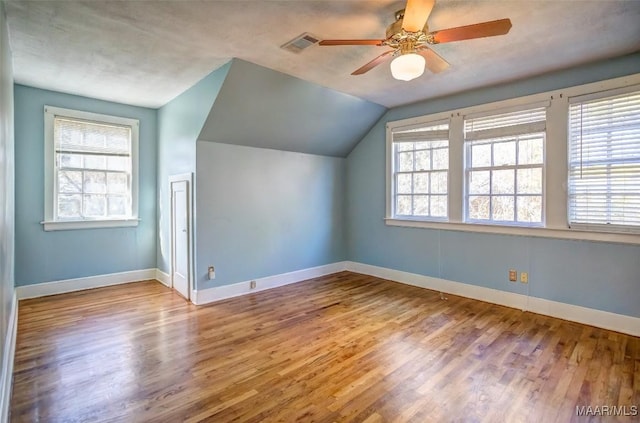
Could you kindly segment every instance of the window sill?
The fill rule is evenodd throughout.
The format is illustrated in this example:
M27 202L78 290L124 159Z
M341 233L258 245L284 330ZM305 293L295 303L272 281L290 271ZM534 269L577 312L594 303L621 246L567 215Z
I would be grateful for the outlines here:
M45 231L71 230L84 229L109 228L128 227L134 227L138 225L140 219L135 218L133 219L96 220L76 221L47 221L41 222Z
M636 234L600 232L588 231L578 229L558 228L545 228L502 226L471 223L451 222L436 222L416 220L408 220L392 218L385 218L385 224L389 226L409 227L434 229L469 232L525 236L575 240L593 241L640 245L640 235Z

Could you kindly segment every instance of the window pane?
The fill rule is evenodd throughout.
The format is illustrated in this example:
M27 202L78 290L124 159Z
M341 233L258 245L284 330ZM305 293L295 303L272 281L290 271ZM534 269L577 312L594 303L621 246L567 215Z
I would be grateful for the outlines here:
M519 143L518 152L518 164L543 164L543 144L544 144L542 136L537 136L534 138L520 139Z
M430 150L425 150L423 151L417 151L415 154L415 171L426 170L431 170L430 157Z
M521 196L517 198L517 220L520 222L525 222L542 223L542 196Z
M119 194L117 193L123 194L128 192L128 178L126 174L120 173L107 173L107 192L114 194Z
M447 172L433 172L429 175L431 175L431 188L430 192L438 194L445 194L448 192L447 179Z
M469 194L490 194L490 171L470 171L469 174Z
M412 191L412 174L397 174L397 185L396 192L399 194L410 194Z
M429 174L424 173L414 174L413 183L414 181L413 193L425 193L423 194L429 193Z
M62 170L58 172L58 192L63 193L82 193L82 172L78 171L66 171Z
M491 144L472 144L471 149L471 167L475 168L480 167L487 167L491 166Z
M490 217L490 196L469 196L469 208L468 213L470 219L479 220L488 220Z
M83 168L83 155L79 154L58 153L59 165L58 163L59 168Z
M516 144L514 140L509 142L503 142L495 143L493 149L493 166L514 165L516 164Z
M91 169L98 169L102 170L106 168L106 157L104 156L89 155L85 155L84 160L84 168Z
M128 213L128 202L126 197L122 196L117 196L109 195L107 199L108 205L108 214L112 216L126 216Z
M436 217L447 217L447 195L432 195L431 198L430 208L430 212L431 216Z
M398 154L398 171L403 172L408 171L412 171L414 170L413 165L413 152L404 152L406 153L402 153Z
M405 151L409 151L414 149L414 143L406 142L401 142L403 143L399 143L395 144L396 151L399 152Z
M510 194L514 193L514 182L515 184L514 175L514 170L509 169L507 170L497 170L493 171L492 176L492 194Z
M63 125L55 125L54 130L54 136L58 144L62 146L82 145L82 132L73 126Z
M433 160L433 169L448 169L449 162L448 161L448 149L444 148L442 149L438 149L432 150Z
M429 196L423 195L414 196L414 202L413 215L418 216L425 216L429 215Z
M106 177L104 172L84 172L84 193L106 193Z
M57 214L59 218L77 218L81 217L81 210L82 196L78 194L76 195L58 194L58 203Z
M84 195L83 198L83 212L84 216L89 217L104 217L106 213L106 199L104 195Z
M498 221L514 221L514 196L496 196L492 198L492 219Z
M106 169L113 171L129 171L131 167L130 162L130 157L107 157L107 165Z
M401 215L411 215L412 209L412 205L411 196L405 195L398 195L397 198L396 210L396 214Z
M517 188L518 194L542 194L542 168L532 168L530 169L517 169Z

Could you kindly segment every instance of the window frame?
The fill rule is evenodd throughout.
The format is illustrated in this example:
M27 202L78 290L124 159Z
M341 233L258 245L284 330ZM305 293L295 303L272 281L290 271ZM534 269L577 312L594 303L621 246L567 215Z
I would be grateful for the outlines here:
M466 120L491 116L497 116L513 112L524 112L529 110L544 109L545 117L544 130L510 135L516 139L516 164L510 165L496 166L493 162L493 154L494 146L500 137L493 137L482 140L469 140L464 137L464 169L463 190L464 194L463 209L463 219L465 223L500 226L539 228L544 228L546 224L546 150L547 138L546 123L550 102L546 101L483 113L467 115L463 116L463 125ZM490 175L489 179L490 189L488 194L475 194L481 196L495 197L500 196L514 197L514 221L502 221L490 219L474 219L469 216L469 197L474 195L469 193L471 171L488 171ZM525 164L517 163L518 159L519 137L543 132L542 147L542 164ZM541 196L541 222L522 222L517 220L517 201L519 196ZM517 194L517 171L523 169L537 169L541 169L542 186L540 194ZM497 170L512 170L516 173L514 181L514 194L494 194L492 186L492 173ZM491 165L481 168L471 168L471 162L472 155L471 146L475 143L480 144L484 142L491 145Z
M444 222L448 221L448 215L444 217L425 215L398 215L396 209L396 199L398 195L404 195L396 193L397 179L398 173L409 173L414 174L421 171L415 171L409 172L396 170L398 164L397 155L394 146L401 143L393 141L393 133L407 131L414 129L418 129L442 125L447 125L446 131L450 132L450 122L448 118L447 119L431 120L417 124L405 126L401 126L390 128L390 146L392 158L391 163L392 174L391 179L391 202L390 207L392 216L406 220L413 220L435 222ZM438 196L445 196L447 200L447 210L449 206L449 182L448 177L449 171L448 167L439 171L446 171L447 175L447 192L444 194L437 194L431 193L431 187L429 187L429 192L424 194L429 197L433 195ZM439 170L430 169L423 172L430 174ZM449 145L447 145L447 158L449 154ZM410 196L420 195L420 193L416 194L412 192ZM434 147L430 147L429 150L432 151ZM443 149L446 147L440 147L436 149Z
M44 105L44 219L41 223L46 231L100 228L129 227L137 226L139 222L138 213L139 143L139 120L135 119L96 113ZM127 126L131 128L131 216L123 218L85 219L72 220L68 219L61 220L56 218L57 194L57 170L54 133L54 120L56 116L105 124Z
M451 123L449 113L439 113L433 115L390 122L386 123L386 170L385 174L386 182L386 208L385 213L387 219L395 219L401 221L416 221L428 223L447 223L447 219L438 218L437 220L418 217L403 216L396 218L395 213L395 175L394 171L395 159L393 137L393 132L411 129L445 123L449 119L449 131L451 139ZM447 181L447 192L448 200L447 207L450 216L451 196L451 183L448 176ZM449 174L451 163L451 140L449 140Z
M427 106L435 113L386 122L386 203L384 221L387 226L408 227L538 237L574 240L584 240L631 244L640 244L640 235L633 233L624 233L608 231L598 231L591 228L569 227L568 220L567 188L568 184L569 112L568 98L587 94L591 94L640 84L640 72L631 75L533 94L455 109L446 109L451 102L432 103ZM547 129L545 144L545 164L543 172L544 210L545 227L514 226L464 222L465 183L464 158L465 154L463 116L484 113L491 114L512 109L518 109L540 102L549 102L546 125ZM420 124L450 117L449 162L448 190L449 196L448 213L449 221L441 222L399 218L393 217L391 192L392 184L392 157L391 130L398 127Z
M622 233L629 233L640 234L640 225L609 224L580 222L572 222L571 215L571 199L568 188L566 197L567 207L567 221L569 226L573 229L601 232ZM580 104L584 102L590 102L594 100L599 100L611 97L623 96L629 94L640 93L640 84L636 84L607 90L568 97L568 108L575 104ZM570 130L568 130L567 143L567 154L568 158L567 163L567 187L570 187L571 169L570 163L572 143ZM571 126L570 117L570 110L568 110L567 126ZM606 166L610 166L613 162L608 162Z

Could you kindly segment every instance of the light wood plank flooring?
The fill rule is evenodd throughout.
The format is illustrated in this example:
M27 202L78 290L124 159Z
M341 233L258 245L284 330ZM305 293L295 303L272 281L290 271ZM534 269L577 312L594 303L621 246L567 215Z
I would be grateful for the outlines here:
M439 293L346 272L196 308L154 280L20 302L10 421L21 422L348 422L485 422L545 422L587 421L576 416L576 406L640 406L640 338L454 296L442 300ZM638 421L638 417L596 418L588 421Z

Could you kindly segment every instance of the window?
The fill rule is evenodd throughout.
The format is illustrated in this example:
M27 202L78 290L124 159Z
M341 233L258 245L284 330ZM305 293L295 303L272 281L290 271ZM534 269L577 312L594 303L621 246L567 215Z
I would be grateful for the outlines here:
M621 229L640 229L640 91L636 85L634 92L616 93L611 92L579 97L570 98L569 117L569 159L568 204L569 224L576 227L583 226L610 230Z
M438 110L426 116L417 116L386 122L386 191L385 224L394 226L557 238L640 244L640 73L614 79L451 110ZM448 102L434 101L425 106L433 110Z
M45 230L67 229L112 226L131 226L137 224L137 147L139 122L135 120L45 106L45 192Z
M409 129L398 129L392 132L393 164L394 216L399 216L429 220L446 220L448 205L448 176L449 152L448 147L449 127L448 122L440 122Z
M469 222L540 226L543 222L544 180L544 153L546 122L546 107L535 108L493 115L466 118L464 122L466 191L465 200L465 220Z

